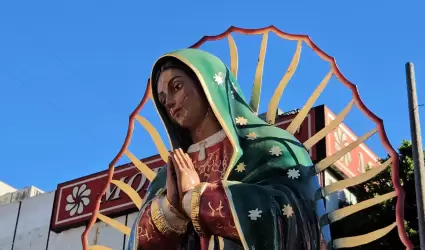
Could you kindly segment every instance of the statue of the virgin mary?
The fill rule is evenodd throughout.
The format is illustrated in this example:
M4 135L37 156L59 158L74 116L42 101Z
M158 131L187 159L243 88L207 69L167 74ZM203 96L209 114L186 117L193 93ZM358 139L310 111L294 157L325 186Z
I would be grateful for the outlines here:
M205 51L194 49L184 49L164 55L154 65L151 78L153 100L172 142L172 150L166 167L161 170L151 184L139 214L131 231L128 250L145 249L262 249L266 250L277 249L291 250L316 249L326 249L325 239L329 232L319 228L318 213L324 209L322 200L316 200L314 194L320 188L313 164L304 146L291 134L260 119L247 103L235 77L221 60Z

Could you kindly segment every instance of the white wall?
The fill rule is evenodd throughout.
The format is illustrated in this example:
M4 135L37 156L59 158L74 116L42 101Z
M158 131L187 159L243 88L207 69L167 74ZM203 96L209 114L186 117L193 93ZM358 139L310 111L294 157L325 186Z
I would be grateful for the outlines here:
M81 236L86 227L82 226L57 233L49 231L52 209L54 198L54 192L50 192L26 199L21 202L16 202L0 205L0 250L78 250L82 250ZM89 245L102 245L117 250L122 250L126 248L126 236L114 228L102 222L97 222L89 233L88 238ZM138 213L134 213L115 218L121 223L131 227Z
M5 194L8 193L16 191L17 189L14 188L5 183L0 181L0 196Z
M97 222L90 231L88 235L88 242L89 246L94 245L102 245L113 249L114 250L120 250L127 249L124 246L124 242L126 242L125 236L114 228L102 222ZM84 231L86 227L82 225L82 227L70 229L59 233L50 232L50 237L49 241L48 250L82 250L81 236ZM119 217L115 218L121 223L131 227L135 218L136 218L137 213L131 213L133 214L126 215Z
M109 225L102 222L98 222L93 226L88 235L88 241L89 245L102 245L110 248L115 250L119 250L123 249L124 245L124 234ZM114 219L125 225L126 220L126 216L121 216Z
M15 241L13 250L45 250L48 239L51 215L55 192L50 192L26 199L22 201L16 233Z
M9 203L4 205L0 205L0 250L8 250L12 249L13 238L15 230L17 219L19 207L20 202L17 202L13 203Z
M80 226L82 227L74 228L58 233L56 233L52 231L50 231L50 236L48 244L48 250L82 250L82 244L81 237L86 227L84 226Z
M0 181L0 205L10 203L12 200L12 193L16 191L16 189L3 182Z

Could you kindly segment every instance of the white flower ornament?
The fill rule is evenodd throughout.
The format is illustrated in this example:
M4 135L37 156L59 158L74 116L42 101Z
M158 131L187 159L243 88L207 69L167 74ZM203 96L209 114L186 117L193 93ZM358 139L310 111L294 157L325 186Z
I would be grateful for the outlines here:
M219 73L215 73L213 77L215 82L220 86L221 85L224 83L224 74L221 72L217 72Z
M253 140L257 139L257 136L255 132L251 132L246 135L248 140Z
M280 147L276 146L273 146L269 151L270 154L274 156L278 156L282 155L282 151Z
M287 173L288 177L289 178L294 179L298 179L300 175L299 170L295 169L289 169Z
M251 220L257 220L258 218L262 218L261 217L262 210L260 210L257 208L254 210L250 210L249 213L248 218L249 216Z
M288 218L293 216L294 212L292 207L288 204L289 205L284 205L283 209L282 210L282 214L286 216Z
M68 212L71 217L75 215L76 214L81 214L83 211L84 207L88 205L90 201L89 195L91 194L91 190L86 188L86 184L82 184L84 185L74 187L72 193L67 196L66 199L67 204L64 209Z
M240 173L241 172L245 171L247 169L245 167L247 166L242 162L240 163L236 166L236 171Z
M236 117L235 120L236 124L239 125L247 125L248 120L246 118L239 116L240 117Z

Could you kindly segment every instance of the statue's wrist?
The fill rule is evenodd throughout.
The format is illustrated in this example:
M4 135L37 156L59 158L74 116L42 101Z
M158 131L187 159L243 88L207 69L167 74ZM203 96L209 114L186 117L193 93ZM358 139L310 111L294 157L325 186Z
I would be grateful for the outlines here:
M186 232L187 226L189 220L167 201L166 195L161 197L157 198L152 202L151 213L152 219L155 225L160 232L166 235L173 232L178 234L182 234Z
M169 202L168 198L166 197L162 197L161 200L161 205L165 214L167 218L173 219L175 218L180 219L177 221L183 221L188 222L189 220L181 210L182 209L178 208Z
M173 211L178 211L180 209L179 204L177 199L177 202L174 198L174 200L170 198L166 195L165 197L161 197L161 199L164 199L167 205L171 207Z

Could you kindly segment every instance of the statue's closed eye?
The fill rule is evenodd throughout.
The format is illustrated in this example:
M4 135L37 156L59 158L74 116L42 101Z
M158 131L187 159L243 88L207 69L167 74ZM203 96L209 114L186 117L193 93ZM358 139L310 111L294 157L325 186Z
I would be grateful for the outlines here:
M183 82L179 81L175 82L173 84L173 90L177 91L181 89L183 86Z

